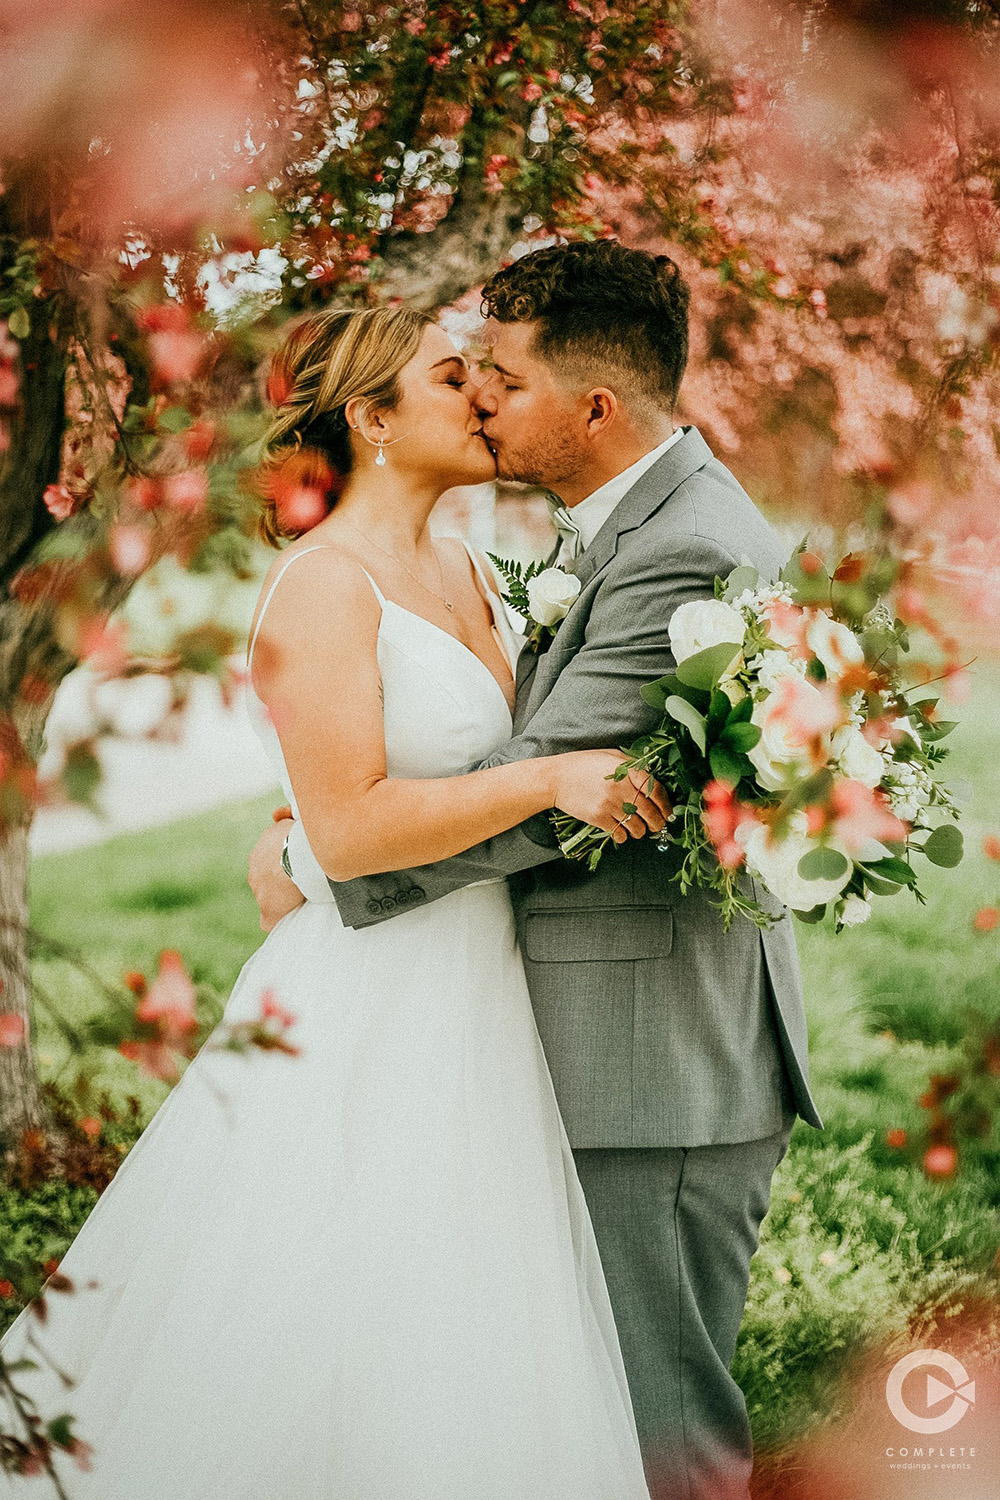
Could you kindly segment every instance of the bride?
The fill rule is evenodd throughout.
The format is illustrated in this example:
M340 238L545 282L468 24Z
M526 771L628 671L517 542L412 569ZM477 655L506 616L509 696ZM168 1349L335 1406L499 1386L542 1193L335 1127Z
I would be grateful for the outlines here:
M307 903L281 920L243 969L223 1015L226 1024L258 1014L266 990L297 1019L287 1034L300 1056L201 1049L106 1189L60 1266L78 1290L48 1299L44 1324L26 1308L1 1343L5 1360L33 1355L39 1368L17 1375L45 1418L68 1409L95 1455L89 1474L55 1459L71 1500L648 1500L619 1346L593 1234L529 1004L504 881L486 881L362 931L342 927L334 903ZM476 555L458 542L431 541L427 517L443 489L491 480L495 464L479 429L471 373L445 333L427 316L404 309L322 313L298 325L277 358L271 388L282 398L272 436L273 493L263 522L272 536L295 529L273 496L317 449L338 477L340 498L271 568L250 640L251 709L320 866L335 880L444 859L553 806L626 837L664 826L661 809L628 786L639 813L625 818L616 751L582 751L462 774L511 736L513 640L503 609ZM0 1494L38 1486L46 1481L0 1475Z

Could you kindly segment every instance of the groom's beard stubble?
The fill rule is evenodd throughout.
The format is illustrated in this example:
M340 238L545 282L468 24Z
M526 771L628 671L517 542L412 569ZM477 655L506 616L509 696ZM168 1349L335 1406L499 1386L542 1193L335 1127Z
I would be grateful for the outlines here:
M577 481L585 468L585 455L580 445L565 434L555 431L542 442L533 442L520 446L515 443L506 443L496 451L498 479L550 490L560 496L562 486L568 481Z

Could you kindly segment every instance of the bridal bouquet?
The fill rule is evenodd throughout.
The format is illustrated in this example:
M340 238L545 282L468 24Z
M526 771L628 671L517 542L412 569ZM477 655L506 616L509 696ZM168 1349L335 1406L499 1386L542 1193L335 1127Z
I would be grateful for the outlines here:
M911 698L901 685L897 660L907 646L905 630L881 601L860 616L839 619L828 587L820 601L800 562L801 548L776 585L762 582L756 570L744 565L716 584L714 598L682 604L667 626L677 671L640 689L644 700L663 714L659 727L633 744L617 776L636 766L666 787L675 808L659 846L679 846L684 856L675 877L684 893L696 886L715 891L726 929L737 912L764 928L773 920L738 878L744 869L778 900L806 920L819 921L832 903L838 932L868 919L871 897L910 890L922 901L913 856L920 854L938 866L956 866L964 851L956 807L935 773L948 752L939 743L955 725L939 720L935 697ZM611 835L554 812L553 819L563 853L596 867Z

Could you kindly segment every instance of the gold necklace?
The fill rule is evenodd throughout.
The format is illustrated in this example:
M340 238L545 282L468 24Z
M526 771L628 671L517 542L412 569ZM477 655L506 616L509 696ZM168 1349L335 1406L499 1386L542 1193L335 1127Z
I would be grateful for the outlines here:
M406 572L423 590L443 603L449 612L453 612L454 606L452 601L447 598L444 592L438 593L431 589L396 555L383 547L348 521L345 523L360 537L392 560ZM444 577L440 559L435 551L435 559L437 563L441 588L444 589Z

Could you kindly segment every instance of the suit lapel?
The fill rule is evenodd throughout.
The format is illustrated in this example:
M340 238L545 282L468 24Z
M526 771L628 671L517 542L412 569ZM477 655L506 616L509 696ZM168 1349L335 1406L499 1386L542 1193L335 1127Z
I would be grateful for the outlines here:
M620 536L641 526L655 510L659 509L681 485L713 457L712 451L694 426L685 429L684 434L661 458L642 474L631 489L624 496L589 546L576 561L574 572L584 586L608 563L615 554Z
M684 435L643 474L621 500L591 543L565 570L580 578L582 589L613 559L622 535L638 528L675 493L678 488L713 457L712 451L697 429L692 426L685 429ZM557 674L544 670L552 648L551 643L548 650L541 654L524 649L520 653L516 677L515 724L519 729L527 719L529 699L539 702L547 693ZM559 550L558 542L545 566L553 566ZM578 606L574 604L560 626L561 631Z

